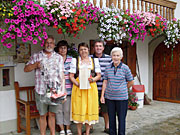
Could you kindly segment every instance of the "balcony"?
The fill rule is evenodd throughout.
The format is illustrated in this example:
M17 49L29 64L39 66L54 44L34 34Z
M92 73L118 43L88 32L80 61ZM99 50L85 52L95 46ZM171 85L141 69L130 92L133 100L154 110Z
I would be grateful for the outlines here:
M113 2L115 6L120 9L127 10L127 8L130 12L131 13L136 10L147 11L145 12L152 10L153 13L161 14L160 15L168 20L170 20L174 18L174 12L176 8L176 2L174 2L167 0L86 0L89 1L95 5L101 8L105 7L109 7ZM78 2L83 0L71 0L74 2ZM40 2L44 2L47 0L37 0Z

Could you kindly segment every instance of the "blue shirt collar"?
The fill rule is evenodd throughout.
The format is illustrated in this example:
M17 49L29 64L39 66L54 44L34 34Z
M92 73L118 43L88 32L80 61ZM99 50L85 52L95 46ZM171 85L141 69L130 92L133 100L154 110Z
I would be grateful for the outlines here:
M100 58L105 58L105 55L104 52ZM98 58L94 53L93 56L94 58Z
M120 62L120 64L116 67L120 69L122 65L122 62ZM114 61L113 63L112 61L111 68L116 66L114 66Z

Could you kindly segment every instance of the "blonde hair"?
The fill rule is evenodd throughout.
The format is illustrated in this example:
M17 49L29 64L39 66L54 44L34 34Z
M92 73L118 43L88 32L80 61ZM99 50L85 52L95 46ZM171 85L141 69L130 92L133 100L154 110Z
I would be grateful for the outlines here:
M121 59L123 56L123 52L121 48L119 47L114 47L111 51L110 55L113 56L111 55L115 52L119 52L120 54Z

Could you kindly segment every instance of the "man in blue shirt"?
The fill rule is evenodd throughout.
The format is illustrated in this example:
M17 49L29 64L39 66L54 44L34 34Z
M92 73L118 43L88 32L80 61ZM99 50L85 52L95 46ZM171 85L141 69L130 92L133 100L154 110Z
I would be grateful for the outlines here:
M94 41L94 54L92 56L93 58L97 58L99 59L99 63L101 68L101 78L100 80L95 83L97 83L99 98L100 99L102 87L103 82L103 78L106 66L110 64L111 62L111 57L108 55L103 53L104 49L104 44L102 40L98 39ZM100 114L103 116L105 124L105 128L104 132L107 133L109 133L109 119L108 115L107 106L106 104L101 104L101 103L99 100Z

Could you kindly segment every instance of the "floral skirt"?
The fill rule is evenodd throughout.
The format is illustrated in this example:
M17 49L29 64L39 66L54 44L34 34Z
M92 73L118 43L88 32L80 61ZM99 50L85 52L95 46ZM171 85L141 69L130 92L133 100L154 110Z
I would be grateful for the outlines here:
M73 85L71 99L71 120L75 122L76 123L86 123L90 125L93 124L97 123L99 119L98 98L98 91L97 87L96 82L92 82L94 83L90 83L91 88L89 89L81 90L75 85ZM78 77L76 80L79 82L79 81Z

